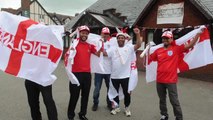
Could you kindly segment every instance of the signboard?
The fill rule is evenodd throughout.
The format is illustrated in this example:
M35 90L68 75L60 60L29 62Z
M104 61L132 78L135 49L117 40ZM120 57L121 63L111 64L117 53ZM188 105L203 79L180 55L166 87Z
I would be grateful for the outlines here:
M165 4L158 7L157 20L157 24L182 24L184 15L184 2L180 2L182 3L175 3Z

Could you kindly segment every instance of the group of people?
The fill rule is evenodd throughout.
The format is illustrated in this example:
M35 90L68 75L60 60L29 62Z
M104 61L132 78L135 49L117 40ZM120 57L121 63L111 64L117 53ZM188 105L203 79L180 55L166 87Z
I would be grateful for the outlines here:
M101 32L101 37L100 41L103 43L101 48L97 50L95 45L91 44L87 42L90 29L85 25L78 28L79 32L78 43L75 48L69 48L76 51L76 55L74 56L74 60L71 71L75 76L80 84L80 85L73 84L72 82L69 83L70 99L68 107L67 115L69 120L74 120L75 114L75 109L81 92L80 112L78 114L80 120L89 120L86 116L91 85L91 66L90 62L91 54L93 54L99 57L99 56L103 55L103 71L97 72L94 75L94 81L93 102L92 111L97 111L98 110L100 91L102 84L104 79L108 92L110 88L110 82L117 92L119 92L119 87L121 86L123 90L124 97L125 113L127 117L131 116L131 112L129 108L131 101L131 96L128 91L129 81L131 69L131 61L130 57L140 47L143 40L140 29L134 27L134 32L136 36L136 44L126 44L126 40L129 39L127 34L121 32L117 34L116 38L117 42L117 46L112 46L109 41L111 40L110 31L108 27L104 27ZM182 110L178 99L177 86L176 87L177 79L177 75L178 59L183 52L188 49L192 47L197 41L200 34L199 32L189 44L180 46L176 45L173 39L173 34L169 31L165 31L162 35L162 39L163 47L157 50L149 56L149 61L158 61L157 76L157 91L160 101L160 110L161 116L160 120L168 120L169 116L167 112L166 101L167 90L169 95L170 101L173 107L176 120L183 120ZM45 87L32 82L26 79L25 83L26 91L27 89L28 100L31 112L31 116L33 120L42 120L41 114L39 108L39 94L41 91L44 101L46 107L49 120L58 120L56 106L52 96L52 85ZM111 114L114 115L120 112L119 101L119 95L112 99L109 99L108 93L106 96L106 102ZM116 105L113 103L117 103Z

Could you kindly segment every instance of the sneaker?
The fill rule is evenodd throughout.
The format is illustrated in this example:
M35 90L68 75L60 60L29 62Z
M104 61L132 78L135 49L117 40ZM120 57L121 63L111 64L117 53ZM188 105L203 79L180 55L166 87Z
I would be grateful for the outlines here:
M160 119L161 120L168 120L168 116L162 115Z
M120 108L118 107L116 108L115 108L111 110L111 114L114 115L120 112Z
M127 117L130 117L131 116L131 112L128 107L126 108L125 109L125 113Z
M98 107L97 103L96 105L95 103L92 108L92 111L97 111Z

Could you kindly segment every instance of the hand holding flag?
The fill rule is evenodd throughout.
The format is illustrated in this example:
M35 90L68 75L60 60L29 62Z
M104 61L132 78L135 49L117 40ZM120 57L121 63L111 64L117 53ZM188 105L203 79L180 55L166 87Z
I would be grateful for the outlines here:
M178 72L186 71L192 69L204 66L213 63L213 55L211 46L210 42L210 38L208 30L205 26L201 26L201 27L190 32L184 36L176 40L175 41L176 45L182 45L186 43L191 43L192 45L192 39L198 43L196 45L195 43L193 50L191 50L186 53L185 52L182 59L181 57L177 71ZM151 82L155 80L156 80L157 70L157 62L153 61L148 62L148 59L146 59L146 78L147 82ZM150 54L155 53L153 52L164 46L161 44L158 45L150 48ZM197 36L201 38L197 42L195 37ZM147 56L149 55L148 53Z

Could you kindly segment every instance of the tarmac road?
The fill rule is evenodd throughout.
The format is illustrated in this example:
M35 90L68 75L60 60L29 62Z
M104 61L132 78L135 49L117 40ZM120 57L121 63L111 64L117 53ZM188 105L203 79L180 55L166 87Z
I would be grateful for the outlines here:
M99 106L98 111L94 112L91 109L93 103L92 96L94 87L92 83L90 94L90 98L87 117L91 120L159 120L160 117L158 105L158 99L155 86L155 82L147 84L145 81L145 72L139 72L139 81L136 89L132 94L131 108L132 116L130 117L126 117L123 112L115 115L111 115L109 111L106 107L105 97L106 93L105 85L103 83L102 87ZM184 120L213 120L213 83L200 81L196 80L190 79L179 78L179 82L178 87L180 103L181 103L184 116ZM27 101L26 91L24 85L24 79L16 78L10 75L6 74L1 71L0 74L0 120L31 120L29 108ZM67 109L69 98L68 81L62 61L55 72L58 78L53 85L53 94L57 107L59 120L67 120ZM42 97L40 97L41 111L43 118L43 120L47 120L46 109L43 102ZM174 115L168 98L168 107L170 118L170 120L175 120ZM78 113L80 107L78 102L76 109L76 113ZM121 101L121 107L123 107L123 101ZM79 120L77 115L75 120Z

